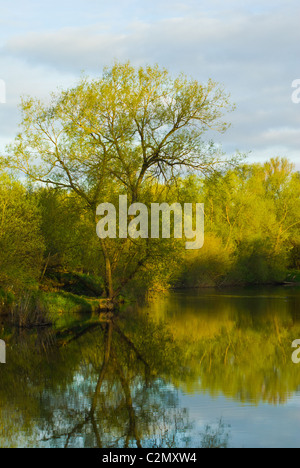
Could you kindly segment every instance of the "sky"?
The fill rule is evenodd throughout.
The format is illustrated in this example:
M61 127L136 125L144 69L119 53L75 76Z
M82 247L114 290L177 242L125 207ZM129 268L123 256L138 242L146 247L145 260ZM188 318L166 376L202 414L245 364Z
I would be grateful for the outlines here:
M300 78L300 25L300 0L234 0L187 0L183 1L159 0L146 1L142 0L43 0L16 0L12 2L0 0L0 84L6 83L6 102L1 104L1 85L0 90L0 151L13 140L18 131L20 119L19 104L22 96L29 95L46 100L50 92L72 86L77 83L83 72L93 77L101 75L103 67L112 65L115 60L123 62L129 60L136 66L156 63L168 69L175 77L180 71L201 82L205 82L210 78L222 84L237 108L228 118L232 125L225 135L214 134L214 138L229 155L237 150L248 154L249 161L262 162L274 156L287 157L296 164L296 168L300 170L300 104L292 103L293 81Z

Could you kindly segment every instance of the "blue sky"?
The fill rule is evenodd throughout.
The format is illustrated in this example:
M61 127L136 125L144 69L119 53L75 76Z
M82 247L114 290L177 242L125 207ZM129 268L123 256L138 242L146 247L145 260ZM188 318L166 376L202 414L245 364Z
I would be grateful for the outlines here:
M300 40L300 5L298 0L248 1L191 0L179 1L163 0L150 2L131 0L113 0L109 2L100 0L63 0L57 1L17 0L13 3L1 0L0 31L0 79L5 80L7 89L7 103L0 105L0 149L14 138L20 118L18 107L21 95L30 95L46 99L50 92L58 88L72 86L78 79L82 71L94 76L101 73L103 66L110 65L115 58L121 61L131 60L134 65L141 65L158 63L176 74L182 71L200 81L205 81L210 77L223 84L238 107L229 118L233 125L226 134L214 136L227 152L238 150L250 153L249 160L254 161L263 161L272 156L288 156L300 169L300 105L293 104L291 98L293 81L300 78L299 50Z

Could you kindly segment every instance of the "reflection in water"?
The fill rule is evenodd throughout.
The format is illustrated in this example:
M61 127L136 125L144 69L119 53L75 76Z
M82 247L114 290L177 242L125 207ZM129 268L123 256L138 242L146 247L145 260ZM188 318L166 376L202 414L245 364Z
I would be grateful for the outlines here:
M27 446L52 447L176 447L201 445L200 427L205 428L205 422L182 402L182 396L191 398L206 394L213 398L220 394L239 405L246 404L255 407L263 403L275 408L279 404L285 406L300 384L300 370L291 360L291 342L300 336L299 306L300 291L280 288L275 290L226 293L207 292L198 294L172 293L164 298L150 302L146 307L129 310L117 320L102 323L91 317L82 327L59 333L46 329L28 332L4 328L1 336L8 344L6 365L1 366L0 395L0 447Z
M128 329L124 332L120 324L111 322L93 324L83 332L58 339L53 347L53 332L12 336L7 368L1 369L3 377L0 384L2 408L1 446L32 446L78 447L111 447L174 446L187 443L186 433L189 427L186 410L178 408L177 393L169 381L172 362L176 361L175 348L171 335L145 318L133 323L126 321ZM166 379L161 378L165 373Z

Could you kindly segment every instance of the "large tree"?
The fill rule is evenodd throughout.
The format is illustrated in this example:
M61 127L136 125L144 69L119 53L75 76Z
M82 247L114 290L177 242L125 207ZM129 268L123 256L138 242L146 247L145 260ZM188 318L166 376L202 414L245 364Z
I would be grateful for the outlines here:
M99 79L82 79L76 87L53 95L50 103L45 104L34 98L23 99L21 106L23 116L20 133L8 151L7 165L24 173L33 181L71 190L84 200L95 217L97 204L106 200L113 187L127 194L131 202L139 201L144 184L154 179L169 181L184 170L199 171L205 174L224 164L224 156L212 143L203 141L203 135L209 130L224 132L229 126L223 119L223 114L232 109L228 96L219 85L210 80L205 86L182 75L173 79L167 71L156 66L136 69L128 63L122 64L116 63L110 68L106 68ZM105 263L106 288L108 297L113 297L121 289L114 286L112 271L112 257L108 240L100 240ZM151 249L147 248L121 284L125 284L144 263Z

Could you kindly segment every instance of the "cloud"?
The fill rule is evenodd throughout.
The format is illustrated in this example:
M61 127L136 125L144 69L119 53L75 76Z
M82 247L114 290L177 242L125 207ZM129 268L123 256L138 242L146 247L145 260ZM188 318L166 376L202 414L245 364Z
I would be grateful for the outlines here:
M103 66L111 64L114 59L124 61L129 59L136 65L157 63L170 69L173 74L183 71L201 81L205 81L210 77L224 84L237 106L237 111L228 118L232 121L232 127L226 135L217 138L229 152L237 148L247 151L252 149L260 154L271 148L285 148L300 161L299 139L297 132L300 124L300 107L291 102L291 82L300 76L300 69L295 59L298 55L298 28L300 8L298 2L262 1L242 2L237 9L236 2L206 1L200 3L193 0L172 3L168 0L144 6L134 0L126 2L127 10L120 1L115 2L113 7L103 6L103 12L92 15L92 0L88 0L88 8L84 10L82 22L78 16L82 3L78 1L73 5L77 14L71 12L71 19L66 26L56 27L52 24L45 28L8 37L0 51L0 60L12 62L19 78L21 69L26 71L24 79L29 80L31 75L46 80L47 84L22 86L14 80L15 91L27 88L35 94L40 90L40 94L45 96L51 86L53 91L59 84L71 83L84 70L92 75L99 74Z
M246 71L249 78L260 78L260 68L268 68L270 72L282 73L282 64L290 61L294 62L298 39L298 19L297 15L300 11L299 7L293 16L281 13L244 15L238 14L223 18L211 16L200 12L198 14L169 18L152 22L140 21L129 22L120 34L109 29L105 23L97 23L83 27L68 27L46 32L34 32L9 39L4 46L2 51L7 54L24 58L30 63L50 65L60 70L77 71L82 69L95 70L111 61L115 57L122 60L130 59L144 63L148 61L161 61L176 68L186 68L186 64L205 62L211 71L230 73Z
M0 104L0 151L3 151L5 145L9 143L17 133L20 120L19 104L22 96L34 96L46 101L50 94L58 88L64 88L69 86L77 81L78 77L71 74L63 74L49 69L49 67L42 65L30 66L26 61L12 57L1 57L1 79L6 83L6 104Z

